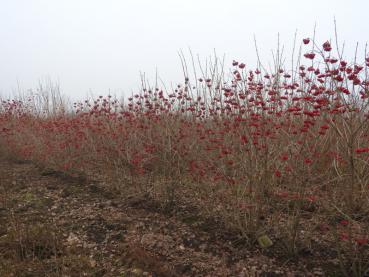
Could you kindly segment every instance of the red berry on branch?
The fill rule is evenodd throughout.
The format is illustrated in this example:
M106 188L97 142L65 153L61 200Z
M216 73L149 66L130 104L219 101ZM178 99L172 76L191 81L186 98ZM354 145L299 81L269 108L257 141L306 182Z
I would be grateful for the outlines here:
M303 38L303 42L305 45L309 44L310 40L309 38L305 38L304 40Z
M324 51L328 52L332 50L332 49L331 45L329 41L326 41L323 45L323 47Z

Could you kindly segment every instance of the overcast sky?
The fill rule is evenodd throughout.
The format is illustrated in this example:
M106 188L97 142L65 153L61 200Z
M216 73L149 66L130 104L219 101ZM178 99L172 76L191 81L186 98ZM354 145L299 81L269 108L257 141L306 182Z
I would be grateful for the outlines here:
M215 49L219 56L226 55L227 61L236 59L255 67L254 33L257 39L263 61L267 62L271 60L271 50L275 48L277 41L277 34L280 33L281 43L285 45L287 54L291 50L294 34L297 29L299 39L312 36L315 22L317 26L317 39L323 41L334 37L334 28L333 17L337 18L339 39L346 42L347 56L352 55L357 41L361 44L363 53L365 44L369 39L369 0L313 0L307 1L289 0L95 0L0 0L0 94L7 95L20 84L21 89L35 88L39 80L47 78L59 82L63 93L80 98L84 98L90 90L95 94L122 93L129 95L140 86L140 72L145 72L150 80L154 80L156 70L167 85L178 82L182 75L178 50L191 48L192 52L204 58L211 55Z

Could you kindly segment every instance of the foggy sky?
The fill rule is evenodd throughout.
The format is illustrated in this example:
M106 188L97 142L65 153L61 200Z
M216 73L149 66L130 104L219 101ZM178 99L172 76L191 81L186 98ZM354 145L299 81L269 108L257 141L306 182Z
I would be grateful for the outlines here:
M242 61L254 68L256 60L253 38L255 34L263 63L271 60L271 50L276 48L278 32L288 57L291 51L295 31L297 30L299 43L303 37L312 37L315 22L317 26L317 40L323 42L334 37L333 17L337 19L339 40L346 43L346 56L352 56L357 41L361 46L359 54L364 55L364 45L369 39L369 1L363 0L340 1L324 0L301 1L297 0L227 0L57 0L0 0L0 95L7 95L19 86L23 90L36 87L39 80L49 79L59 82L63 93L82 99L91 90L95 95L113 93L129 95L140 87L140 72L144 72L150 80L154 80L156 70L163 81L169 86L181 80L182 74L178 51L182 49L186 52L190 47L194 54L198 54L203 58L213 55L214 48L219 56L225 55L228 63L234 59Z

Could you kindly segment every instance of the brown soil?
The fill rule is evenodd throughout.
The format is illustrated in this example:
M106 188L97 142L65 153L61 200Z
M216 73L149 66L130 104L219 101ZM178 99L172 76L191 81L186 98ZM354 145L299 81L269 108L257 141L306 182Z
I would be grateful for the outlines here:
M324 275L321 268L310 262L310 257L298 260L273 257L268 249L264 250L257 246L247 246L233 234L225 231L221 224L215 221L200 219L195 210L179 206L173 209L164 209L158 204L144 196L129 197L107 190L103 183L83 178L72 177L50 170L41 169L32 163L0 159L0 276L231 276L317 276Z

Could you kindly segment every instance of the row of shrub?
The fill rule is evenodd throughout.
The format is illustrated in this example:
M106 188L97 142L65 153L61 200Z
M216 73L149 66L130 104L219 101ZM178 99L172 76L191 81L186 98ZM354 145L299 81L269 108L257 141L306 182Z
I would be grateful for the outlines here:
M61 97L49 96L41 91L20 99L3 99L0 106L0 142L9 153L68 172L98 173L119 184L122 190L130 189L148 194L156 200L173 205L181 201L199 208L203 215L218 218L229 228L238 232L252 245L261 235L267 235L275 242L280 242L289 255L298 256L301 250L309 249L313 252L326 247L332 249L332 260L338 258L341 270L346 276L361 276L368 267L369 201L369 126L368 121L369 113L369 55L361 62L344 60L339 53L334 54L329 40L319 47L312 38L303 39L301 50L305 52L292 69L288 70L277 59L274 72L268 72L261 64L253 71L244 64L233 60L230 79L226 79L216 64L200 77L193 77L185 70L185 81L170 92L156 87L144 87L125 102L109 96L74 103L73 108L64 106Z

